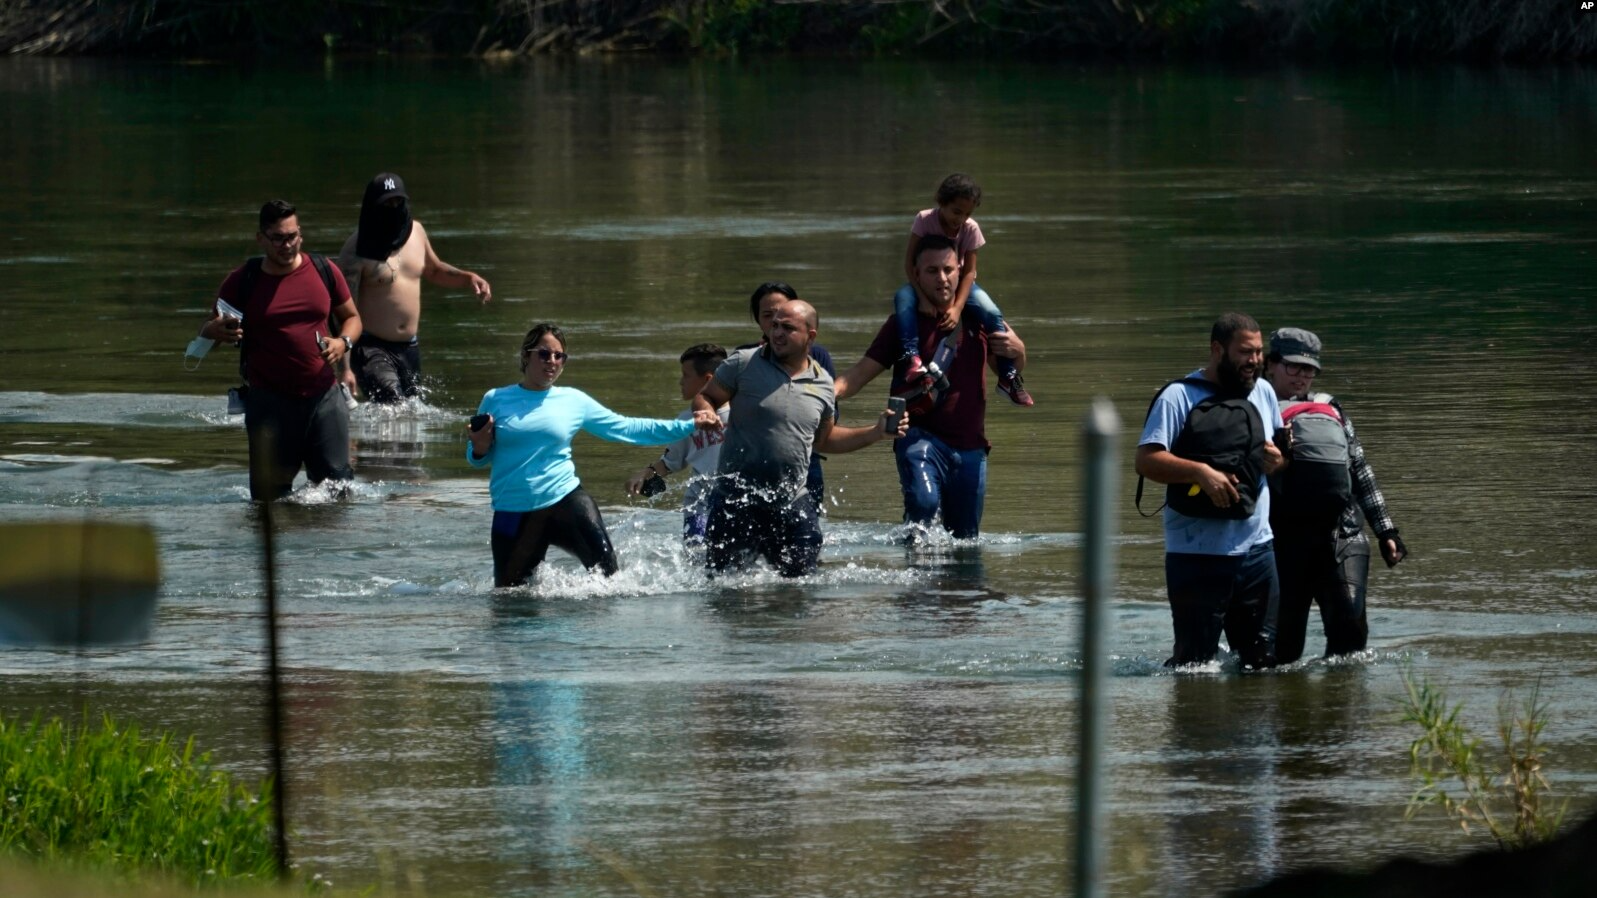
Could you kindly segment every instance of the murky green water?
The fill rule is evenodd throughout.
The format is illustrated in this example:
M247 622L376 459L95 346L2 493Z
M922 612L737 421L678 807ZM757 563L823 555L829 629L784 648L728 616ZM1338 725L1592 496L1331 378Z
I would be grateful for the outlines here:
M1585 70L1261 72L809 62L722 65L593 59L486 68L464 63L337 62L312 70L26 60L0 61L0 472L0 520L90 516L151 521L161 534L167 587L147 646L82 654L0 649L0 713L105 711L148 728L194 732L225 766L254 777L265 769L260 588L241 427L223 414L230 365L215 358L185 374L179 356L223 274L248 255L259 202L279 194L298 202L311 247L333 252L353 225L362 184L379 169L401 172L442 256L493 281L492 306L429 287L421 339L432 392L425 408L355 418L360 489L350 504L293 503L280 539L295 857L339 883L463 895L1059 895L1069 881L1079 629L1079 423L1089 396L1109 394L1134 430L1155 387L1202 364L1212 317L1234 307L1326 338L1326 388L1347 404L1414 557L1371 578L1371 657L1256 676L1168 674L1160 531L1123 504L1120 585L1111 628L1110 887L1115 895L1204 895L1311 863L1366 864L1395 851L1448 855L1466 845L1443 821L1402 822L1408 738L1393 705L1405 661L1445 684L1487 730L1501 689L1541 681L1554 706L1547 771L1584 812L1597 774L1597 566L1589 527L1597 306L1591 295L1597 78ZM587 576L561 555L526 592L491 592L486 477L463 464L459 426L484 389L513 380L517 339L534 320L557 320L573 335L567 382L630 414L675 414L676 353L694 341L747 341L746 293L765 278L789 279L821 309L821 341L851 362L887 314L909 217L952 169L972 171L984 185L982 279L1031 348L1034 410L992 406L990 490L982 545L945 556L907 558L893 539L899 497L886 448L831 460L828 541L820 574L793 584L763 574L711 585L678 547L672 511L624 499L619 484L650 452L579 440L578 471L604 508L624 565L612 581Z

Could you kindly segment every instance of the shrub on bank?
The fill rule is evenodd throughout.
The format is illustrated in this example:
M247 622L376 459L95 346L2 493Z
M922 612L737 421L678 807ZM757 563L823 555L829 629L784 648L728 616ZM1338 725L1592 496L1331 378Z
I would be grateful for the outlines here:
M567 50L645 50L713 54L806 51L892 54L962 50L1060 55L1460 59L1540 61L1592 59L1597 53L1597 13L1580 11L1578 0L1236 0L729 0L440 0L421 4L399 0L237 0L220 4L203 0L13 0L0 6L0 48L15 54L127 53L228 56L245 51L407 50L455 54L506 55Z
M25 723L0 719L0 852L40 861L116 871L121 874L158 873L200 885L229 882L272 882L276 873L269 784L255 792L234 784L228 774L212 769L209 754L195 755L192 739L179 745L169 734L150 740L131 728L119 729L108 719L95 726L68 727L58 719Z

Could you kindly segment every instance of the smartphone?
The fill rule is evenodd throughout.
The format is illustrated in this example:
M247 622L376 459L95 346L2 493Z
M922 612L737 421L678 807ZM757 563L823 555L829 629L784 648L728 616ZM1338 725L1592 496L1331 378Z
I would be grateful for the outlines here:
M888 409L890 413L888 424L888 434L896 434L900 423L905 413L906 401L903 397L889 397L888 402Z
M1290 427L1282 427L1275 430L1271 441L1283 454L1290 453L1292 440L1292 432Z
M470 419L469 426L471 431L476 432L480 431L489 423L490 415L486 414L479 414L474 416Z
M645 479L640 489L641 496L646 497L652 497L665 491L667 484L665 480L656 472L651 471L650 476Z

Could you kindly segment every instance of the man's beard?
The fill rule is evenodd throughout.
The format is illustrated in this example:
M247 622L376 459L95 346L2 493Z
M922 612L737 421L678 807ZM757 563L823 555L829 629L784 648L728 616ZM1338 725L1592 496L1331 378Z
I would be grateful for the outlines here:
M1218 367L1218 375L1221 391L1230 395L1246 396L1252 391L1257 380L1257 368L1249 373L1244 373L1241 366L1236 365L1228 358L1222 358Z

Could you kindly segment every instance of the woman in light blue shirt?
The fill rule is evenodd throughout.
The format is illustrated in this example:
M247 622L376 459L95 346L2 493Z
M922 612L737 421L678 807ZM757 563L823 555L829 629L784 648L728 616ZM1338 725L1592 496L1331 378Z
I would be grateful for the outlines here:
M491 539L496 587L524 585L552 545L570 552L587 568L600 567L607 577L619 568L597 505L581 486L571 457L571 440L581 430L604 439L637 445L664 445L686 436L695 429L719 429L722 423L714 413L676 420L629 418L613 412L578 389L554 386L567 361L565 334L558 326L544 322L533 327L523 341L520 361L522 381L486 392L468 435L467 461L475 467L491 466L490 492L494 514Z

